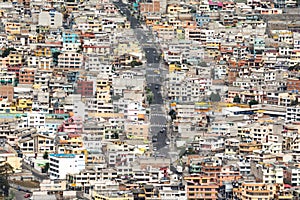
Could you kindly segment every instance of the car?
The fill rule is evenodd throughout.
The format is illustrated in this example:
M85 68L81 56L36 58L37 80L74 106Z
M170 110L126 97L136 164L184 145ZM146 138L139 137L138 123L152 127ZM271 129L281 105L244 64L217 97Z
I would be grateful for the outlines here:
M154 145L153 147L153 151L157 151L157 149Z
M156 84L155 89L159 89L159 88Z
M24 198L28 198L32 195L30 193L26 193L24 196Z
M158 138L154 136L152 138L152 142L157 142Z

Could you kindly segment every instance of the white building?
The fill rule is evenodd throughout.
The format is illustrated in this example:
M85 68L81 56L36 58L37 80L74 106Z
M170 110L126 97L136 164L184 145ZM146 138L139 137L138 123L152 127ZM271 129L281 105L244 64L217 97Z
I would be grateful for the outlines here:
M61 13L55 11L51 11L47 12L44 11L39 14L39 25L46 26L50 26L50 28L58 28L62 26L63 16Z
M286 122L300 122L300 106L296 106L292 107L287 107L286 110Z
M74 154L50 154L49 157L50 163L50 167L49 171L50 175L50 179L64 179L66 178L66 174L71 172L74 173L79 173L81 170L85 169L85 155L81 154L78 155Z

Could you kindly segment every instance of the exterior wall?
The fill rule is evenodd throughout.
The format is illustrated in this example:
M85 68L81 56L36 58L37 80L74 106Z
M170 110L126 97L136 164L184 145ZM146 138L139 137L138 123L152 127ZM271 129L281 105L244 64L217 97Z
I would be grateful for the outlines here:
M140 11L141 13L145 12L149 13L150 12L158 12L156 13L160 12L160 1L154 1L151 3L140 3Z
M76 93L79 94L80 94L85 97L93 96L93 81L78 81L77 84Z
M14 93L14 86L4 85L3 84L0 88L0 98L7 98L9 102L12 102Z
M19 83L22 84L32 84L34 83L34 79L35 73L36 70L31 68L22 68L21 70L20 68L19 79Z
M72 173L78 173L82 170L85 169L85 155L65 154L50 154L49 157L50 163L50 167L49 171L50 175L50 179L66 179L66 174L71 172Z
M50 26L52 28L58 28L62 26L63 16L62 14L54 11L49 11L51 12L41 12L39 15L39 25L46 26Z
M58 68L64 70L80 70L82 69L83 55L75 52L65 52L67 53L60 54L58 57Z
M287 90L290 91L298 91L299 93L300 89L300 79L288 79L287 82Z

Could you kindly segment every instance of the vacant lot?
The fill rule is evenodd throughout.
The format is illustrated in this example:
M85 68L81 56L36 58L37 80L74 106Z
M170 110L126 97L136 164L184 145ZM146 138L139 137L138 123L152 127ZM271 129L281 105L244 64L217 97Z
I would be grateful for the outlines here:
M9 181L14 184L29 188L39 188L39 184L41 184L37 181L24 181L14 180Z

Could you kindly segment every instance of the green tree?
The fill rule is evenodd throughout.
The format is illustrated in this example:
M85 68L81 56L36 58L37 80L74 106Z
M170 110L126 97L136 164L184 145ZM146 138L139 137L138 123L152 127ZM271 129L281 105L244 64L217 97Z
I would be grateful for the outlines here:
M43 173L47 173L50 167L50 165L48 161L43 168L42 171Z
M48 160L49 156L47 151L45 151L43 157L43 159Z
M2 54L2 57L7 57L10 53L12 51L16 51L16 49L14 48L8 48L4 50Z
M175 115L177 115L176 111L172 109L168 114L169 114L172 120L175 120L177 116Z
M241 98L237 95L236 95L233 100L233 103L240 103L241 102Z
M258 103L258 101L254 100L252 100L248 103L251 109L252 105L257 105Z
M132 62L131 60L130 66L133 67L142 65L142 62L134 60Z
M149 104L151 104L153 100L154 95L153 94L151 90L150 90L148 94L147 95L147 100Z
M296 99L291 101L291 106L295 106L299 104L297 96Z
M53 62L56 66L58 62L58 57L60 54L60 52L53 52L52 54Z
M4 196L8 196L9 192L9 188L10 186L8 180L8 176L13 173L13 168L10 164L6 163L4 165L0 166L0 189L2 189Z
M210 97L210 101L214 102L218 102L221 101L221 98L219 94L217 93L211 93Z

